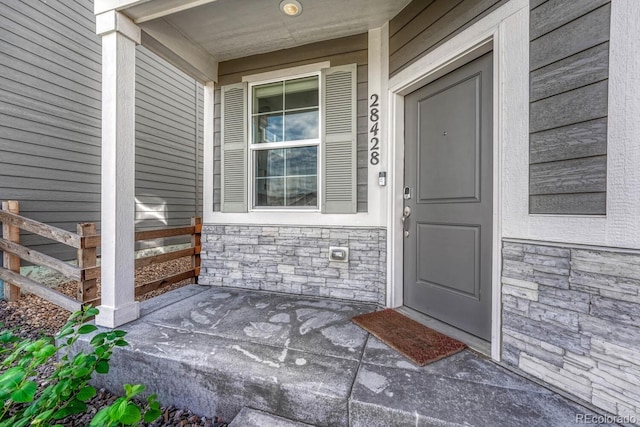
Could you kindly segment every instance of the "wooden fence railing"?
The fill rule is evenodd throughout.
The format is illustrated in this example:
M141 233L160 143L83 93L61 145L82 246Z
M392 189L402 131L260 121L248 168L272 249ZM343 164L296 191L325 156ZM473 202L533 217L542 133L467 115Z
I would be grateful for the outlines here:
M136 268L157 264L184 257L191 256L191 268L181 272L152 281L137 285L135 289L135 297L140 296L149 292L174 283L193 278L195 284L197 283L200 270L201 238L202 224L200 216L191 218L191 226L183 227L158 229L143 231L139 231L135 233L135 241L140 241L158 238L191 235L191 245L189 248L136 259L135 264Z
M82 223L77 225L77 234L20 216L18 201L3 201L0 213L0 221L3 227L3 238L0 238L0 249L4 254L4 267L0 267L0 277L5 283L5 300L14 301L19 298L21 289L35 294L70 311L77 311L83 304L99 305L97 280L100 276L100 268L97 264L97 250L101 242L94 223ZM191 269L149 282L137 285L135 289L135 295L139 296L167 285L191 278L196 284L200 269L201 232L202 228L201 218L193 217L190 226L158 229L135 232L135 241L187 235L191 235L191 247L161 254L135 259L135 268L157 264L188 256L191 256ZM73 298L24 276L20 275L20 260L24 260L33 264L52 269L79 283L76 298ZM20 229L77 249L78 267L42 253L20 245Z

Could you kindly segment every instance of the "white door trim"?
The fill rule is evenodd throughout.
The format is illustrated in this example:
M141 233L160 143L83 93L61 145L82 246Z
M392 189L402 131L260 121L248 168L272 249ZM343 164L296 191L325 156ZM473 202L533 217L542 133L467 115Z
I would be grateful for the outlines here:
M492 49L494 64L493 107L494 111L493 142L494 169L493 174L494 203L493 222L494 229L493 244L494 256L492 270L492 309L491 358L500 361L501 337L501 287L500 283L501 263L501 203L503 170L507 166L502 163L502 155L509 138L528 138L529 20L529 0L512 0L491 13L398 73L389 80L389 105L390 177L389 211L387 219L388 241L387 306L392 307L403 306L403 239L400 219L403 207L402 193L404 177L404 97L429 82Z

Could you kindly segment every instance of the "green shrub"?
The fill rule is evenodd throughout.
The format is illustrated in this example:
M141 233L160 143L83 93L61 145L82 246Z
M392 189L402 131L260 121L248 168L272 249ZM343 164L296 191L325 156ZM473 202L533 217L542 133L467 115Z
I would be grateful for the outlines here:
M66 324L53 340L49 338L19 340L11 331L0 332L0 353L4 358L0 366L4 372L0 376L0 427L47 426L57 426L56 422L70 415L84 413L87 409L87 402L96 395L96 389L88 384L94 373L105 374L109 371L109 361L114 347L128 345L124 338L126 332L119 330L97 333L90 341L91 351L71 354L71 346L78 340L79 336L95 332L99 328L84 322L99 313L97 309L89 308L72 314ZM126 384L124 397L119 398L112 404L98 411L91 422L90 426L123 426L138 425L141 420L151 422L160 417L161 412L155 395L150 396L142 409L131 399L144 390L144 386ZM35 380L38 368L59 356L52 374L43 382L46 386L40 387Z

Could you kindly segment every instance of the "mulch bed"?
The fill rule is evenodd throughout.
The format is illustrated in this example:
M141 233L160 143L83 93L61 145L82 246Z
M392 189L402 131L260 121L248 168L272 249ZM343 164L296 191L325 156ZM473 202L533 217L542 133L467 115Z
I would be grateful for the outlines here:
M22 295L18 302L7 302L0 299L0 322L3 326L2 329L12 329L15 334L23 338L36 339L45 336L54 336L66 322L71 313L32 294ZM140 423L140 426L160 427L168 426L191 427L226 427L226 423L217 417L213 419L194 414L189 410L171 406L162 408L163 414L159 420L153 423ZM136 272L136 283L142 283L182 271L190 268L190 259L188 257L157 265L140 268ZM88 412L67 418L60 423L65 426L74 427L86 426L100 408L113 402L118 396L102 388L88 403ZM148 293L136 300L142 301L191 283L187 280ZM77 289L77 282L68 282L57 286L56 290L74 297ZM43 383L47 376L54 370L54 361L42 367L36 382Z

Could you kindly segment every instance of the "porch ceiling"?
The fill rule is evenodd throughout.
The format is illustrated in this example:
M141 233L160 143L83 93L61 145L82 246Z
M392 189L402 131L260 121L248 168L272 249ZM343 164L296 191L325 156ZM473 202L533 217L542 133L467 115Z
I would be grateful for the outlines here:
M303 7L303 13L297 17L286 17L279 9L280 0L225 0L184 2L181 7L176 7L176 2L169 0L154 0L143 2L135 2L129 7L121 10L152 35L162 29L176 31L212 56L216 61L223 61L361 33L380 26L394 16L408 4L411 0L299 0Z

